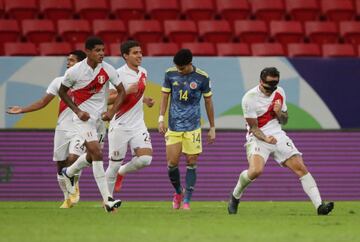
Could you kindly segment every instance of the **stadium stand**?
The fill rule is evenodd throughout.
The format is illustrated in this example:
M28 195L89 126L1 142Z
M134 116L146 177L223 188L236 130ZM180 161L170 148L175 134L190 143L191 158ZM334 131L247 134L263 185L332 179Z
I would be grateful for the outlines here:
M38 55L38 53L36 45L33 43L5 43L4 46L4 51L5 55L10 56L29 56Z
M121 20L107 20L101 19L103 20L94 20L93 23L93 33L98 36L102 38L104 42L109 43L121 42L127 39L128 35L127 33L127 29L124 22Z
M304 34L301 22L297 21L271 21L270 24L270 30L271 36L275 41L283 44L292 43L303 42L304 38Z
M353 2L352 0L328 0L324 1L325 0L321 1L321 8L322 12L326 17L329 20L333 21L352 20L355 16L355 11L354 7Z
M46 19L50 19L56 21L60 19L68 19L72 18L73 14L72 0L60 0L62 1L54 0L40 0L39 3L40 8L40 12L43 16Z
M282 56L286 55L286 52L283 47L280 43L255 43L251 45L251 48L253 56Z
M293 20L305 22L303 21L309 21L318 20L320 16L320 9L319 4L317 0L300 0L302 1L296 0L286 0L286 8L288 16Z
M4 0L4 4L6 12L9 18L20 20L27 19L32 19L37 17L38 11L37 1L35 0Z
M311 21L307 21L309 22L305 22L305 32L311 43L312 42L321 44L328 43L334 43L338 42L339 36L339 35L336 22L329 22Z
M341 21L339 24L339 28L341 37L343 38L344 42L349 43L356 44L360 44L360 22L358 21Z
M170 19L176 19L180 17L180 8L177 0L146 0L145 3L146 8L146 12L152 19L156 19L162 21Z
M3 18L5 15L5 9L3 1L0 1L0 18Z
M236 20L234 24L234 31L235 37L237 37L241 42L254 43L263 42L267 42L268 38L269 35L267 26L265 21L257 20Z
M128 23L129 36L139 41L144 44L146 43L155 42L161 42L163 38L163 30L160 21L156 20L130 20Z
M59 37L60 35L64 41L73 42L71 43L81 42L85 41L85 40L92 32L89 22L86 20L58 20L57 25Z
M110 6L111 12L115 17L122 20L126 22L130 20L137 19L144 19L145 15L145 8L144 4L142 0L130 0L132 1L124 0L111 0L110 2Z
M180 1L181 5L181 9L182 13L186 18L194 20L209 20L213 18L215 14L215 9L214 5L213 0L195 0L197 1L191 0L182 0Z
M251 51L248 43L217 43L216 46L217 52L219 56L251 56Z
M216 6L217 14L223 18L224 19L230 21L231 25L236 20L248 19L250 17L251 13L250 5L247 0L217 0L216 2Z
M26 37L27 41L35 43L48 42L55 41L56 35L56 30L53 21L49 20L29 19L27 19L22 21L22 35Z
M232 40L232 31L230 25L228 21L208 20L200 20L202 21L198 21L198 28L199 36L203 41L208 42L218 43L223 42L231 42Z
M324 44L323 43L322 48L323 57L355 57L356 55L356 53L353 45L351 44Z
M119 43L112 43L109 45L109 49L108 53L111 55L109 56L121 56L120 45Z
M165 21L164 22L164 33L170 42L180 43L187 42L192 42L197 40L197 28L195 22L190 20L167 20Z
M194 56L212 56L217 55L215 45L212 43L204 43L206 42L201 43L197 42L192 42L194 43L183 43L181 44L181 48L187 48L191 50Z
M20 27L17 21L15 20L4 19L0 19L0 42L16 42L20 40L21 34Z
M276 20L282 20L285 16L285 8L283 0L270 0L272 1L266 0L252 0L250 2L252 6L252 11L256 19L267 21Z
M76 13L79 15L81 19L93 20L94 19L105 19L107 18L109 14L109 10L107 0L74 0L74 4Z
M321 49L319 45L314 43L291 43L287 45L287 52L289 57L320 57L322 56Z
M65 56L71 52L72 50L72 45L69 43L62 42L62 43L53 42L50 42L46 43L40 43L39 46L39 51L40 55L47 56Z
M175 55L179 48L178 44L174 43L148 43L146 47L148 56L171 56Z

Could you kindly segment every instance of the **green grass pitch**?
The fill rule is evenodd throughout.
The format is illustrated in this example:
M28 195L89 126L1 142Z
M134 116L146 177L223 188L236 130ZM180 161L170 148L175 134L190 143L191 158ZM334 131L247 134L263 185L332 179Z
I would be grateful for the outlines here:
M329 242L353 242L360 241L360 202L335 202L335 208L329 216L317 216L311 202L241 202L237 215L227 215L226 202L192 202L192 211L172 210L170 202L125 202L117 213L107 214L100 206L100 202L80 202L76 207L69 209L59 209L60 202L0 202L0 242L50 242L54 241L103 242L176 242L180 241L193 242L226 242L230 241L243 242L306 242L310 241Z

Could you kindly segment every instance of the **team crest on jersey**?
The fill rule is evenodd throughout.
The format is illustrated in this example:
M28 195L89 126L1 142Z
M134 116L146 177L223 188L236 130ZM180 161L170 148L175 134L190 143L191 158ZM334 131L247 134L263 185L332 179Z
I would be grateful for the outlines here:
M192 89L196 89L197 87L197 83L195 82L191 82L190 85L191 90Z
M106 80L105 81L105 76L104 75L100 75L99 77L98 75L98 81L100 84L104 84Z

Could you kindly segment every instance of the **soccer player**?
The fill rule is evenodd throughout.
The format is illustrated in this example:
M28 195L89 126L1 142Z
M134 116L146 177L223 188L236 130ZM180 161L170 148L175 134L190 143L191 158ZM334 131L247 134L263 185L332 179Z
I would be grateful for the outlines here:
M62 172L65 178L67 190L71 193L74 193L73 178L78 171L87 166L88 161L92 162L93 173L98 187L103 199L104 207L109 213L121 205L121 200L114 200L109 192L104 170L102 149L98 140L98 125L105 121L110 121L117 109L124 99L125 91L116 71L112 66L103 61L105 48L102 40L97 37L89 37L85 43L87 58L67 70L59 91L60 97L74 113L73 119L73 123L77 133L85 140L85 144L87 151L87 155L82 155L74 164L67 168L64 168ZM109 81L116 87L118 94L112 109L104 113L107 102L107 96ZM66 93L71 88L72 98Z
M209 144L213 143L215 139L215 134L214 111L212 100L212 93L210 85L210 80L207 73L196 67L192 63L193 53L188 49L181 49L176 54L173 59L175 66L167 70L162 88L162 96L160 106L159 127L159 132L165 135L166 147L166 155L169 179L175 190L173 201L173 209L180 209L182 201L183 203L182 209L190 210L190 203L196 180L196 170L198 157L202 151L201 130L200 100L204 95L205 107L210 125L210 129L207 136L207 140ZM184 153L186 158L186 181L185 194L183 194L183 189L180 182L180 174L178 166L181 153ZM168 121L169 129L165 128L164 116L167 109L169 97L170 97L169 117Z
M241 172L237 184L232 193L228 205L228 210L229 214L236 214L241 196L247 187L257 178L262 174L266 162L270 154L281 166L288 168L298 176L305 192L309 197L316 209L318 215L326 215L330 213L334 206L334 202L324 203L322 200L316 182L306 167L302 158L302 153L300 153L291 140L282 129L281 125L287 123L288 117L285 92L279 85L280 72L274 67L269 67L262 70L260 74L260 83L245 94L242 100L242 106L247 125L248 132L246 137L247 141L246 146L247 157L249 165L248 169Z
M140 66L142 61L142 51L139 43L133 40L129 40L121 44L121 54L124 59L126 64L116 70L123 84L127 94L123 103L110 123L109 130L109 165L106 171L106 175L110 193L114 190L115 180L117 184L114 191L119 191L124 177L127 173L134 172L150 165L152 158L152 148L150 136L144 121L143 103L146 103L151 108L154 104L154 100L149 97L144 97L144 93L146 86L147 72L144 68ZM122 164L126 154L128 145L129 145L133 156L132 160L123 165ZM111 88L110 99L117 96L117 92Z
M72 164L77 158L85 152L85 148L81 142L81 138L73 135L72 119L73 115L71 110L62 102L60 102L60 110L54 138L54 149L53 160L56 161L57 167L57 179L60 187L64 194L64 201L60 208L70 208L79 201L80 196L79 187L79 176L75 176L76 182L75 181L76 194L69 194L66 189L64 179L61 172L62 168ZM10 114L16 114L32 112L45 108L58 94L63 77L57 77L51 82L46 91L46 94L40 99L25 107L16 106L10 107L6 112ZM80 50L76 50L68 54L67 61L67 68L71 67L78 62L86 58L86 54Z

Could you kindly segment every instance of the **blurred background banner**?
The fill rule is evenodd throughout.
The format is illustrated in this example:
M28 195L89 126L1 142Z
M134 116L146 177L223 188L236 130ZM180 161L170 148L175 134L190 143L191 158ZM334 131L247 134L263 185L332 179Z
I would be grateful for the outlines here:
M215 107L217 129L244 129L245 125L242 114L241 99L244 93L259 83L259 73L264 67L275 66L280 70L281 78L280 85L286 90L290 120L284 129L295 130L349 129L356 129L360 127L360 110L357 92L360 88L360 58L301 58L267 57L195 57L193 64L209 74L214 94L213 98ZM63 75L66 69L66 59L62 57L0 57L0 128L49 129L55 128L58 109L58 98L46 108L37 112L20 115L8 115L4 112L8 106L29 104L43 96L47 87L54 78ZM146 95L153 97L156 101L156 105L150 109L146 107L145 112L146 122L149 128L157 128L157 118L159 110L160 94L160 89L166 69L172 66L172 57L145 57L142 64L149 72ZM116 68L124 64L121 57L110 57L105 60ZM202 113L204 127L207 127L206 113L203 108Z

